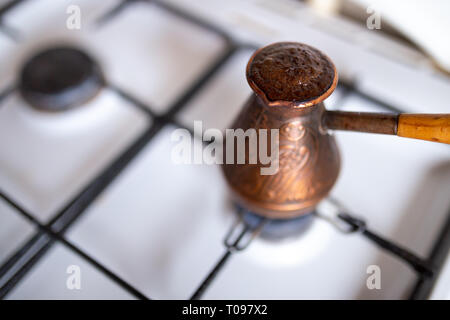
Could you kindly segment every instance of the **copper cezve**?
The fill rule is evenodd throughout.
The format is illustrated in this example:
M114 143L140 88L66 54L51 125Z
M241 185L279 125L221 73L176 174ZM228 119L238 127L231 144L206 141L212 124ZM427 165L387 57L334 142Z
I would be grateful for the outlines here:
M273 43L256 51L248 62L246 73L248 83L254 92L230 128L237 129L279 129L279 169L275 175L262 175L260 169L263 165L259 163L255 164L223 164L223 172L235 198L240 204L258 214L271 218L289 218L298 216L312 211L319 201L327 195L336 181L340 167L340 156L334 137L328 133L329 129L346 130L387 134L446 143L450 143L450 114L391 114L329 111L325 109L323 102L334 90L338 81L337 71L331 60L320 51L305 44L289 42Z

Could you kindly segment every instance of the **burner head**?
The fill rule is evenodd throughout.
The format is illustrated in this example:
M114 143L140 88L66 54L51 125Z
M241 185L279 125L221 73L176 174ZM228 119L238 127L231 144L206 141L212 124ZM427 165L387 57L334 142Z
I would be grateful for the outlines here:
M252 89L269 105L283 105L301 107L306 107L314 105L322 101L330 95L334 90L336 86L338 78L336 68L332 62L328 57L318 50L305 44L289 42L282 42L272 44L257 50L250 60L247 66L247 79Z
M69 47L58 47L48 49L38 53L26 62L21 72L19 87L20 92L23 98L32 106L39 110L54 111L63 111L81 105L94 97L104 85L104 79L99 67L93 59L85 53L77 49Z
M287 219L268 219L261 230L260 237L270 240L280 240L298 236L305 232L312 224L314 218L313 211L298 217ZM238 206L238 212L241 212L243 222L252 229L255 229L261 222L265 218L260 215L247 210L243 209Z

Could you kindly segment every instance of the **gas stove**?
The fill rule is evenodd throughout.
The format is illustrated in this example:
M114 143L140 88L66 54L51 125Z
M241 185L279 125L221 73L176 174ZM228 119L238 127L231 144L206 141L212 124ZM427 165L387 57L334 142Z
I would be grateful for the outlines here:
M329 54L342 76L335 92L325 103L328 109L366 111L449 112L450 78L431 69L425 56L386 37L343 20L318 16L302 3L291 1L201 1L141 1L137 0L75 1L26 0L0 2L0 167L0 297L10 299L401 299L450 299L450 197L450 151L447 145L380 135L339 132L335 134L342 156L341 174L329 197L311 214L288 220L266 220L235 205L219 168L211 165L181 165L173 163L171 134L176 127L193 131L194 120L202 120L204 128L227 129L251 93L245 79L245 65L256 48L274 41L289 40L309 43ZM74 268L80 271L80 287L72 288L67 283ZM78 9L81 14L79 26L66 22ZM380 281L374 288L370 283L376 269ZM61 64L48 66L55 58Z

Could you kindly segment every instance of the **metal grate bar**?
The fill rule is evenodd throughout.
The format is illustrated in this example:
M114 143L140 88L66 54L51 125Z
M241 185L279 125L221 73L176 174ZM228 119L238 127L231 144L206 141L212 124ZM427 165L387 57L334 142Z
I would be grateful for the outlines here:
M183 95L181 95L178 99L163 117L165 119L171 119L176 113L180 111L182 107L186 105L196 94L224 65L230 58L238 49L235 45L229 45L224 52L202 76L198 80L194 82L190 90L186 91Z
M387 110L395 113L399 113L404 112L402 109L392 105L386 102L363 91L353 82L344 81L340 80L339 82L339 86L343 88L349 92L353 93L359 96L364 99L369 101L375 104L377 104L381 107Z
M95 179L53 218L46 226L55 232L60 233L65 232L68 228L84 211L97 197L119 174L136 155L140 152L162 127L160 124L156 123L147 130L110 166ZM24 264L30 267L24 268L22 267L17 274L16 281L20 280L31 268L44 254L53 240L49 238L43 246ZM24 252L20 250L6 263L10 265L9 261L17 261ZM30 242L24 245L29 247L41 238L32 238Z
M95 21L95 25L98 27L102 26L118 15L129 5L133 2L135 2L138 0L123 0L117 5L102 15Z
M202 282L190 299L192 300L196 300L200 299L210 285L217 276L220 270L223 268L233 252L234 252L231 247L227 247L225 252L210 272ZM241 232L236 239L232 245L237 246L241 240L246 234L250 230L247 225Z
M1 20L2 16L10 10L11 10L18 5L28 0L12 0L8 2L7 3L0 7L0 18Z
M448 255L450 248L450 211L449 211L447 219L438 236L434 243L432 251L428 259L428 263L435 268L435 273L438 274L442 268ZM419 300L428 299L430 295L434 285L437 279L437 276L432 277L434 278L426 277L421 277L418 279L410 297L410 299L415 300Z
M105 267L97 261L85 253L77 247L65 239L64 237L57 233L47 226L43 225L29 213L19 206L8 197L0 192L0 197L4 200L25 218L39 228L39 230L43 232L51 238L60 242L65 246L73 251L99 270L103 272L106 276L119 285L127 291L134 296L139 299L148 299L148 298L132 286ZM10 291L17 281L16 279L12 279L0 288L0 298L2 298Z
M15 85L5 88L1 93L0 91L0 107L2 103L12 92L14 92L16 88L16 86Z
M239 208L238 210L239 220L233 225L224 239L224 243L226 250L222 257L218 261L208 275L204 279L197 289L190 298L192 300L197 300L201 298L230 258L232 253L245 250L249 246L253 239L258 236L268 221L268 219L262 217L256 225L252 226L243 220L243 211ZM240 227L242 231L238 232Z
M79 194L52 218L47 226L56 232L64 232L84 211L95 199L145 146L158 131L167 123L175 123L177 122L166 116L154 118L154 125L149 129L110 166L96 178ZM39 241L43 241L42 246L24 262L23 266L14 274L12 284L17 284L39 259L44 256L47 251L51 246L53 241L50 237L43 240L42 236L32 238L3 265L4 273L14 267L15 263L21 259L27 251L22 249L33 247ZM174 104L170 109L173 115L182 108L207 82L220 68L237 49L233 47L229 47L212 65L203 75L200 79L191 86ZM149 116L153 115L150 108L131 95L116 87L110 86L110 88L143 111ZM5 290L9 291L14 286L8 286Z
M151 139L161 128L160 124L152 127L148 130L130 147L120 157L86 188L79 194L48 223L46 227L50 228L56 232L64 232L84 211L96 198L113 180L126 166L134 157ZM16 284L46 252L51 246L53 239L47 238L39 249L25 262L23 267L19 269L14 278ZM27 252L23 250L19 250L16 254L9 259L5 265L12 267L13 261L17 261ZM42 237L34 237L23 247L32 247L37 241L42 240ZM7 290L2 287L0 291Z
M36 243L33 244L33 248L35 246L39 247L38 251L33 251L29 256L28 254L24 256L25 261L17 270L13 270L13 274L5 283L0 289L0 299L4 299L6 296L19 282L31 269L39 260L50 247L52 243L47 235L41 235Z
M195 24L204 29L214 32L222 37L229 42L231 42L231 36L221 28L217 25L209 22L187 12L172 5L167 2L163 2L158 0L145 0L154 4L172 14L181 18L185 19L185 20Z
M345 212L338 213L338 218L344 221L350 225L352 229L351 232L358 232L377 245L382 249L399 258L406 263L422 276L425 277L431 277L435 273L431 265L426 261L407 249L391 241L384 238L372 231L368 229L364 220L355 217Z
M161 129L162 125L158 123L155 123L147 130L110 166L86 188L79 194L64 208L50 222L51 228L57 232L65 231L79 216L106 188L122 171Z
M171 124L175 126L189 131L192 136L196 136L195 135L192 129L183 125L173 118L169 118L155 114L147 105L133 96L121 89L117 87L110 85L110 89L119 95L123 99L129 102L138 109L144 112L153 117L154 121L163 123L164 124ZM199 137L204 143L208 144L209 142L204 141Z
M0 270L0 280L3 279L8 272L13 269L14 266L18 264L22 257L26 255L27 252L30 252L31 248L37 243L42 234L41 232L38 232L32 236L29 240L25 242L25 245L24 245L17 250L10 256L8 260L7 260L1 265Z

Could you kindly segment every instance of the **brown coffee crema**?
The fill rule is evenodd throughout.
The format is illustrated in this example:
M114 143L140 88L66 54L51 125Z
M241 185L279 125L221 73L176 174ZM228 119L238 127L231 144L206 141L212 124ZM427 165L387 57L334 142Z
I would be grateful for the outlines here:
M259 95L263 96L268 104L279 101L289 102L301 106L308 106L310 101L316 103L318 99L322 100L329 96L335 87L337 80L337 75L335 67L331 60L317 49L301 43L285 42L279 42L262 48L256 52L250 60L247 69L247 79L250 85Z

